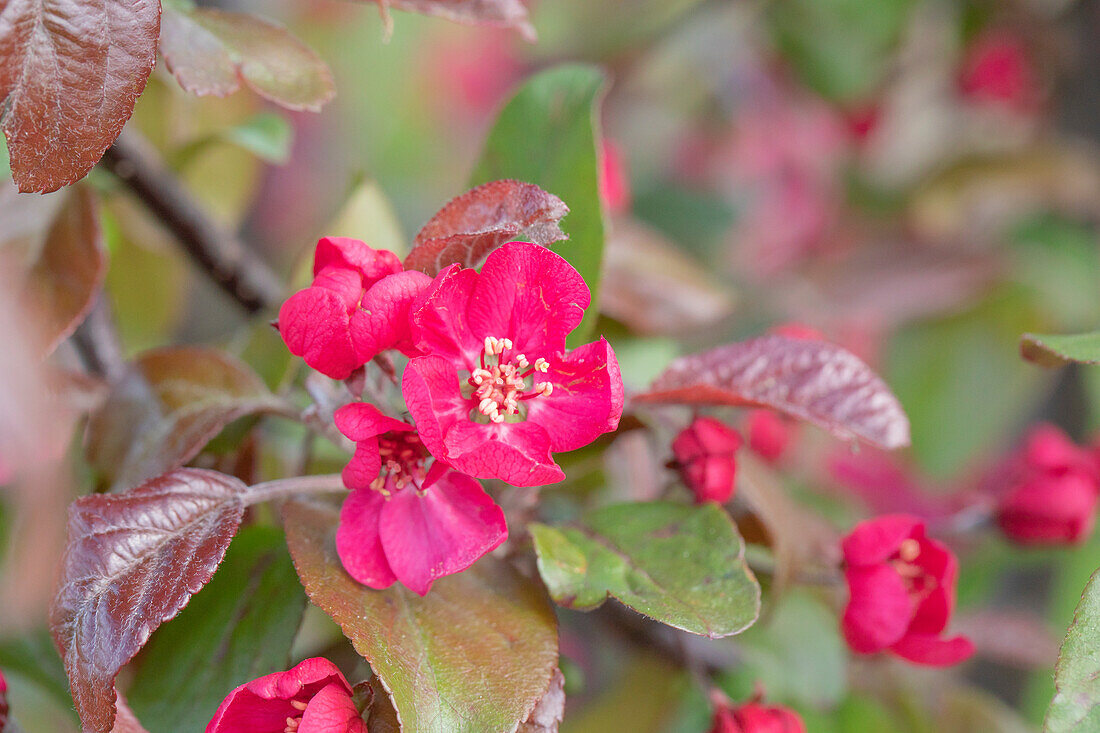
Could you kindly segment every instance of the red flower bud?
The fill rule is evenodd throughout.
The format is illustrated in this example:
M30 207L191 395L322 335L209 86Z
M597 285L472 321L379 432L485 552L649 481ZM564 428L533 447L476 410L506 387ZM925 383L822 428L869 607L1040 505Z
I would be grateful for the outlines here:
M989 33L975 41L968 52L959 81L960 87L964 95L975 102L998 104L1025 114L1035 109L1039 101L1040 91L1036 77L1024 46L1018 38L1005 33Z
M868 654L888 650L914 663L935 666L947 666L963 661L973 653L973 644L966 637L940 638L952 614L958 565L955 555L944 545L925 536L925 524L914 517L903 515L887 515L859 524L842 542L845 565L845 577L851 594L842 619L842 630L850 647L857 653Z
M791 441L794 426L787 420L770 410L764 409L750 411L747 422L747 428L749 445L752 451L756 453L766 461L773 464L779 461L789 445Z
M711 733L805 733L806 729L802 720L795 712L780 706L766 706L755 701L733 708L724 705L716 709Z
M1092 531L1100 488L1100 476L1096 462L1089 452L1075 444L1058 428L1049 424L1036 427L1030 434L1023 451L1007 472L1011 488L1000 500L996 514L997 523L1008 538L1023 544L1073 544L1084 540Z
M743 445L741 435L734 429L712 417L699 417L672 441L673 452L683 480L695 496L697 502L715 501L720 502L728 501L733 494L736 471L735 452Z

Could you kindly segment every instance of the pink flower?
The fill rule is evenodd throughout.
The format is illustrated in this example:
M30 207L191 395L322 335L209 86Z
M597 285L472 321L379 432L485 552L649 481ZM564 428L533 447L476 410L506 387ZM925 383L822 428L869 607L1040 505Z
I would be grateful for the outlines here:
M605 138L602 146L600 160L601 164L600 189L601 198L607 211L613 213L618 213L629 209L631 202L630 184L626 172L622 155L617 145L609 139Z
M9 712L9 708L6 697L7 687L6 681L1 671L0 673L0 732L2 732L6 726Z
M679 433L671 444L676 462L684 482L694 494L697 502L715 501L723 503L729 500L734 493L736 469L736 452L742 445L742 438L736 430L712 417L699 417L694 420L691 425Z
M999 104L1021 113L1032 112L1039 104L1040 89L1023 43L1013 35L1001 32L992 32L979 37L969 49L959 81L960 88L967 97L976 102Z
M452 265L440 273L412 307L410 317L414 343L426 355L412 359L404 372L403 395L425 446L436 457L464 473L480 478L498 478L519 487L557 483L565 477L550 453L578 449L617 427L623 405L623 387L615 355L604 338L566 352L565 337L578 325L590 300L589 290L576 270L558 255L539 245L512 241L491 253L480 272Z
M996 513L996 522L1007 537L1022 544L1072 544L1081 542L1090 534L1093 527L1100 488L1100 477L1096 460L1089 452L1073 443L1063 432L1053 425L1045 424L1032 429L1021 456L1012 461L1006 475L1012 488L1000 499Z
M925 524L918 519L904 515L886 515L859 524L842 542L845 565L845 577L851 594L842 619L842 631L850 647L857 653L867 654L888 650L914 663L935 666L948 666L964 660L973 654L973 644L966 637L940 638L953 611L957 565L956 557L946 546L925 536Z
M791 422L772 411L767 409L756 409L749 412L746 429L749 437L749 448L769 463L777 463L783 455L791 442L794 428Z
M712 727L709 733L807 733L802 719L793 711L781 706L766 706L755 700L736 707L723 705L716 708Z
M325 658L311 658L303 661L288 671L266 675L238 687L225 698L206 729L206 733L334 733L367 733L367 727L352 699L352 689L337 667Z
M352 490L343 505L336 537L337 551L349 575L370 588L383 589L398 581L422 596L427 593L435 579L465 570L479 558L499 546L508 536L504 514L475 479L456 471L438 460L426 469L429 456L413 427L383 414L367 403L353 403L338 409L335 418L338 429L357 444L355 454L343 473L344 483Z
M356 369L385 349L397 348L411 355L407 317L409 305L431 280L422 273L402 270L401 262L393 253L383 250L374 250L361 241L339 237L327 237L319 240L315 253L314 278L311 286L292 295L280 309L278 323L281 334L291 353L302 357L309 366L334 379L345 379Z

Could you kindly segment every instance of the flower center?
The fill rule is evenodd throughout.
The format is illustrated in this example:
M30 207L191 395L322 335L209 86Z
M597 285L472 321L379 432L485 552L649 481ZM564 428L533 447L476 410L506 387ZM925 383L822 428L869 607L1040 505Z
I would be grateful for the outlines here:
M910 595L918 602L922 601L930 595L938 586L938 580L916 563L921 553L920 544L917 540L910 538L903 541L891 561L892 565L902 578Z
M288 716L286 719L286 725L284 729L284 733L297 733L305 710L307 706L306 702L291 699L290 703L299 713L295 716Z
M382 464L382 472L371 482L370 487L387 495L403 489L411 483L419 489L426 475L425 462L428 454L417 433L395 431L378 436L379 453Z
M541 357L530 363L525 353L514 353L511 339L488 336L485 340L480 359L480 367L473 370L466 383L473 389L469 397L477 413L487 418L492 423L503 423L508 416L519 415L522 402L542 396L549 396L554 389L550 381L535 382L535 375L544 374L549 370L549 363Z

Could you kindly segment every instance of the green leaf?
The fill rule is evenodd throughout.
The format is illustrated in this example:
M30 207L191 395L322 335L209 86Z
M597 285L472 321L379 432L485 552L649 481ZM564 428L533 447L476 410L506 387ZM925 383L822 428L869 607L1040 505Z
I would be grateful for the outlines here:
M740 633L754 623L760 611L760 588L744 560L744 544L728 514L716 504L692 506L664 502L615 504L589 513L577 527L555 527L539 524L529 525L535 543L539 570L554 600L563 606L585 610L599 606L610 595L633 609L667 625L714 638Z
M561 224L570 239L555 244L554 249L576 268L592 291L592 305L569 341L570 347L584 343L598 315L598 293L605 234L598 179L600 136L599 105L606 82L605 74L594 66L570 64L555 67L532 76L503 108L492 130L470 181L471 187L499 179L515 179L536 185L561 199L571 210Z
M404 731L454 733L514 730L545 694L558 661L556 620L550 603L537 583L517 574L505 562L484 556L466 571L438 580L426 596L420 597L397 584L381 592L358 584L344 571L333 543L339 513L334 506L294 501L283 507L287 539L298 573L312 602L330 614L386 686Z
M772 29L778 46L807 84L817 92L832 100L849 101L857 100L872 90L889 67L888 58L913 5L913 0L788 0L772 5Z
M226 695L237 686L262 675L288 668L290 648L296 636L306 603L280 531L270 527L247 527L235 538L214 578L195 596L177 618L157 630L143 652L134 684L127 692L128 703L151 733L202 730Z
M1045 720L1044 729L1045 733L1057 733L1100 729L1100 579L1100 571L1096 571L1088 582L1062 645L1055 671L1055 694Z
M71 707L72 701L69 691L68 679L61 659L47 630L42 629L15 637L10 637L0 640L0 670L9 675L13 673L21 675L41 689L49 693L58 701L64 703L66 708Z
M1025 359L1046 367L1060 367L1072 362L1087 364L1100 364L1100 331L1082 334L1061 335L1025 334L1020 343L1021 353Z
M243 122L224 131L223 138L253 153L265 161L282 164L288 162L293 135L293 130L288 120L280 114L269 112L262 112L251 117Z

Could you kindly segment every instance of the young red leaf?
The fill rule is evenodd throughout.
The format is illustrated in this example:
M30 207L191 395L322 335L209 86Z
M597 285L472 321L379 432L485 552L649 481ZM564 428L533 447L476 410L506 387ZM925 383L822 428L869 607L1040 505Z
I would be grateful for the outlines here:
M44 241L26 281L27 297L33 309L42 316L49 340L46 348L50 351L75 330L90 310L101 287L106 273L107 259L102 239L96 201L90 189L80 186L69 192L46 232Z
M330 615L383 682L404 729L456 733L512 730L527 717L546 691L558 659L556 620L542 587L493 557L483 557L466 571L437 580L428 594L421 597L399 585L378 592L355 582L342 567L333 541L339 514L334 506L291 500L283 508L287 542L300 578L312 602ZM370 731L376 733L374 718L370 719Z
M528 13L523 0L376 0L379 4L388 32L393 25L387 10L391 7L400 10L440 17L455 22L471 25L482 25L515 28L529 42L536 41L536 32L528 20Z
M69 507L69 541L64 556L60 586L50 610L50 630L63 657L75 703L85 730L101 733L110 732L116 716L114 680L120 669L137 653L160 624L174 617L213 575L242 519L245 485L237 479L213 471L182 469L165 474L123 494L99 494L81 497Z
M481 185L454 199L436 214L417 234L412 249L404 263L406 269L418 270L433 276L450 264L458 263L465 267L479 267L493 250L510 241L521 240L545 246L566 238L558 223L569 211L568 207L558 198L535 185L514 180L497 180Z
M282 409L282 403L268 391L260 378L242 362L218 350L196 347L156 349L139 356L114 388L106 401L88 423L85 448L88 460L110 480L115 488L127 488L181 465L192 458L229 423L246 415Z
M183 10L166 5L163 12L160 51L169 70L185 90L196 95L226 96L238 90L242 81L263 97L289 109L317 111L335 95L332 73L315 52L277 24L257 16L202 8Z
M766 406L817 424L843 439L859 438L883 448L892 449L909 445L909 422L898 400L880 378L858 357L837 345L822 341L772 335L732 344L676 359L651 385L649 391L635 397L638 402L703 405Z
M84 176L118 135L130 115L154 65L160 18L160 3L156 0L9 0L0 14L0 106L4 110L2 128L8 144L13 178L22 192L46 192L56 190Z

